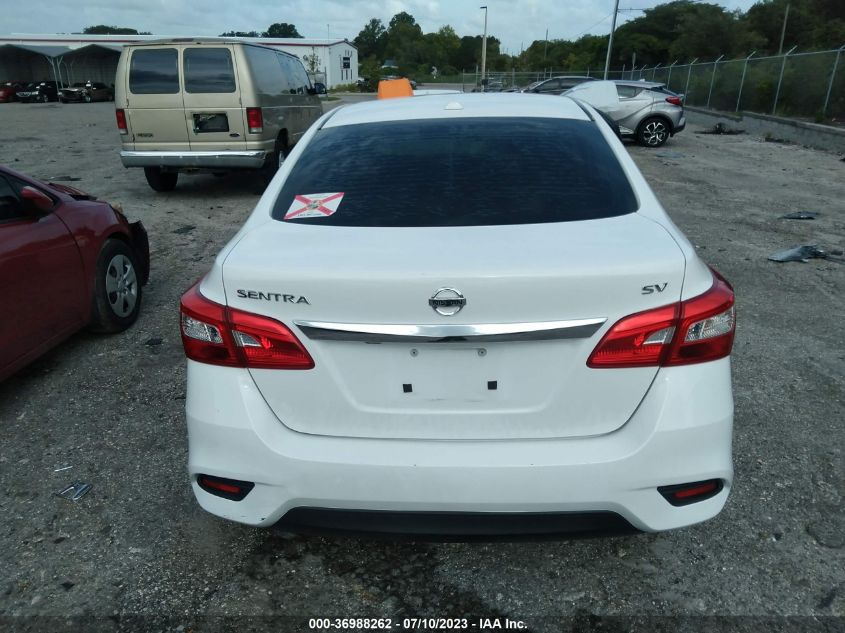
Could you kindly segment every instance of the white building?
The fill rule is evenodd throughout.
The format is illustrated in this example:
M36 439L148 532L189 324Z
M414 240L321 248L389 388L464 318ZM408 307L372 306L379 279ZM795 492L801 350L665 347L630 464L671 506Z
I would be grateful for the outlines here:
M89 80L113 84L119 55L123 45L141 41L168 39L172 36L147 35L58 35L0 34L0 81L59 81L62 85ZM346 39L256 38L219 38L229 40L235 39L273 47L298 56L313 77L331 87L341 84L354 83L358 78L358 59L356 47Z

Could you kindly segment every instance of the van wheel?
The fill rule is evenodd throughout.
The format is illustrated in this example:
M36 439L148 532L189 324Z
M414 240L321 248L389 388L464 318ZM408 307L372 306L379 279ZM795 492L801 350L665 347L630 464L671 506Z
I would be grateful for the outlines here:
M286 157L289 153L289 148L285 138L278 138L275 144L273 155L268 156L264 168L263 166L264 178L268 184L283 163Z
M144 171L147 182L152 189L158 192L166 192L175 189L178 179L178 172L165 172L157 167L145 167Z

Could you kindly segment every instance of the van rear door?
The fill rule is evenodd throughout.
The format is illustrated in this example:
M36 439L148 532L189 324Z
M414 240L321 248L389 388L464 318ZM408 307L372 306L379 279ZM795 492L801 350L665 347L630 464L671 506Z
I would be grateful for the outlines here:
M234 52L231 45L201 46L185 46L182 53L185 117L192 151L233 151L246 149L244 111L242 106Z
M136 151L185 151L190 149L189 141L184 112L184 106L180 81L180 46L146 46L134 48L129 53L129 71L126 75L126 113L131 140Z

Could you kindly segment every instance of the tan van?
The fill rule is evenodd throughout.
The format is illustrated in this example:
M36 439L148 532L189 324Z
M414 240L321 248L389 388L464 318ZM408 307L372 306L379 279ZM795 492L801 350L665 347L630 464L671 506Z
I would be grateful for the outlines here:
M294 56L268 47L225 39L191 39L155 40L124 46L118 65L115 86L116 118L122 141L121 159L125 167L143 167L149 186L158 191L170 191L176 186L179 172L190 171L224 172L231 169L263 169L273 174L291 148L322 113L321 103L300 60Z

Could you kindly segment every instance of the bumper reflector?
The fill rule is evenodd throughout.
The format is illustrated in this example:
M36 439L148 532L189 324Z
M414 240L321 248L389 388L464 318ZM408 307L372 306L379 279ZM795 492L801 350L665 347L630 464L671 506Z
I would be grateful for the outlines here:
M235 501L241 501L254 487L254 483L250 482L229 479L200 474L197 478L198 485L205 491L216 496Z
M723 482L719 479L710 480L667 486L658 487L658 490L671 505L676 506L682 506L705 500L713 497L723 490Z

